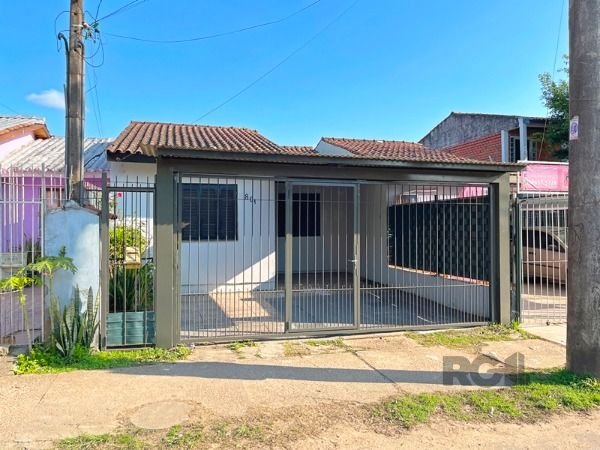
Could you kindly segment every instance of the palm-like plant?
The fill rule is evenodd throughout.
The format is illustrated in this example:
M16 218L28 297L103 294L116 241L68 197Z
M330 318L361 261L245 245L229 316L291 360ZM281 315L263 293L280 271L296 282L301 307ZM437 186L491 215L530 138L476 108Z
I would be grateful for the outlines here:
M73 262L72 258L66 256L66 248L62 246L57 256L46 256L28 265L27 270L38 274L44 277L48 283L48 289L50 313L50 322L51 329L54 329L54 323L53 323L55 315L58 311L58 301L54 292L54 277L59 270L63 270L75 273L77 269Z
M32 347L32 340L27 308L27 297L25 293L25 288L31 286L41 284L41 279L34 275L28 275L24 270L20 270L19 272L7 278L0 280L0 290L4 292L17 292L18 296L18 300L21 307L23 320L26 330L28 342L28 348L31 353Z

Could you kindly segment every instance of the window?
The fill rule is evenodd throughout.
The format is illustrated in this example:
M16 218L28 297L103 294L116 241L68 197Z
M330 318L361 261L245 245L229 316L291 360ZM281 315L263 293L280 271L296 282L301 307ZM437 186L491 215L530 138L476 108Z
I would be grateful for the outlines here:
M509 154L510 162L515 162L519 161L521 157L520 148L520 139L512 136L510 138ZM538 157L538 153L539 141L534 139L527 139L527 156L528 160L532 161L536 161Z
M237 207L237 185L231 184L184 184L182 188L182 219L184 226L181 239L190 241L223 240L237 240Z
M319 193L293 193L292 216L292 229L293 237L312 237L321 235L321 205ZM278 197L278 237L285 237L285 193L280 193Z

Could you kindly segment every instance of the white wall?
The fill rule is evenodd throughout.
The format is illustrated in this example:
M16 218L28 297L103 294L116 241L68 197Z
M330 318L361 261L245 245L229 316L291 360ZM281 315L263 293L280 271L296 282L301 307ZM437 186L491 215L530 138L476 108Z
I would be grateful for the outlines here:
M462 280L455 280L445 277L392 266L388 265L389 257L389 251L387 239L388 206L392 204L398 190L384 185L362 185L360 194L361 200L360 219L361 225L361 277L383 284L393 286L406 287L417 295L448 307L471 314L489 316L489 287L487 286ZM488 299L483 302L474 302L473 298Z
M353 270L352 264L347 261L353 258L353 224L354 220L353 197L351 188L343 187L309 186L300 186L296 192L307 193L319 193L321 202L321 236L294 237L292 245L292 272L311 272L315 271L342 272ZM280 273L284 273L285 263L285 237L278 237L278 245L277 266Z
M96 213L76 205L72 206L68 203L64 208L51 210L46 213L45 234L45 254L49 256L55 256L59 254L61 247L66 247L67 256L72 258L77 270L75 274L63 271L57 273L54 283L54 289L62 307L71 301L74 286L79 287L83 303L87 298L87 290L91 287L96 298L99 290L100 262L99 218Z
M212 292L245 291L259 288L270 289L274 287L277 267L275 254L277 232L275 219L277 206L274 181L270 180L195 178L183 179L183 183L237 184L237 197L238 239L233 241L183 241L181 249L181 277L182 293L201 293Z

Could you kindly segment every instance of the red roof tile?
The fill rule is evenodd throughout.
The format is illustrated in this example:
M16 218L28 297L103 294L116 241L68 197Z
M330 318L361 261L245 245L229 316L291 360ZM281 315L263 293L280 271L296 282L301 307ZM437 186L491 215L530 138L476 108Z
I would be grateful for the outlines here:
M460 157L489 162L502 162L501 133L495 133L493 134L478 138L470 141L442 149L444 151Z
M314 147L310 146L281 146L281 147L284 151L286 154L297 155L315 155L316 153Z
M374 159L395 160L443 162L462 162L469 163L467 159L456 156L443 151L433 150L426 147L421 144L412 142L402 141L369 140L359 139L337 138L326 137L321 140L327 143L345 149L353 155L358 157Z
M200 150L205 151L223 151L274 154L282 153L283 149L254 130L243 128L199 125L147 122L131 122L128 126L106 150L110 153L124 153L139 154L152 157L156 156L155 152L157 147L164 148Z

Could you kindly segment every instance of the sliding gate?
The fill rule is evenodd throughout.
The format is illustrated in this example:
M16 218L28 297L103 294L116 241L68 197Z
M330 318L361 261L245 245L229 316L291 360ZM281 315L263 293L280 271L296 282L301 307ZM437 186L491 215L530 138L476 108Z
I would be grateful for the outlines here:
M212 175L186 174L177 177L179 247L179 274L181 309L180 336L183 341L222 340L281 335L287 333L309 334L432 327L462 324L486 323L492 320L490 273L492 244L489 186L482 184L357 183Z

